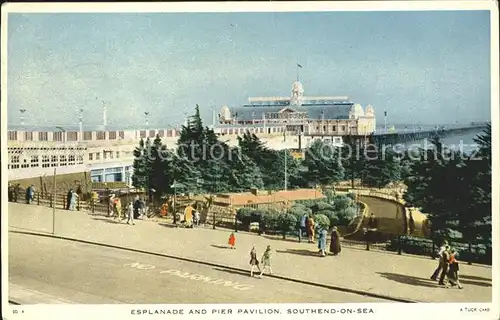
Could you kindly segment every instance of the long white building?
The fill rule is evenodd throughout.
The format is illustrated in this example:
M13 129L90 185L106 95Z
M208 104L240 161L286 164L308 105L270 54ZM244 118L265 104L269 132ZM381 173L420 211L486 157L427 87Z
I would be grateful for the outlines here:
M285 149L297 150L299 153L317 139L336 145L342 145L342 137L347 135L364 136L374 133L376 125L374 109L370 104L364 109L343 96L325 97L304 97L302 83L297 81L293 83L290 97L277 97L248 98L250 103L238 108L222 107L217 122L213 124L213 128L219 139L235 147L238 143L237 137L247 132L257 135L270 148L278 150ZM130 185L133 172L134 149L138 146L139 140L148 138L153 139L159 134L168 148L175 148L180 133L178 129L124 130L106 130L106 110L103 110L103 125L101 130L85 131L81 118L78 130L68 130L55 126L53 131L8 130L8 163L9 181L51 175L56 167L57 174L89 172L93 182L125 182Z

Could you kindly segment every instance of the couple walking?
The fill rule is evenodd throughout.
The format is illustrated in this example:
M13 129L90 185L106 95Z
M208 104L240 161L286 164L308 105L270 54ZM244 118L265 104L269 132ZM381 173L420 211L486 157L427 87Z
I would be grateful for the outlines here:
M459 281L459 264L457 259L458 253L456 250L451 248L445 239L438 253L439 262L438 266L430 278L430 279L436 281L439 275L439 285L446 286L445 279L446 277L452 287L456 286L460 289L464 288Z
M338 255L341 251L340 240L340 234L337 229L336 227L333 227L331 232L330 251L334 256ZM319 252L322 257L326 256L326 244L327 232L325 229L321 229L319 233L318 246Z
M309 243L314 243L315 241L315 222L312 216L313 215L311 215L306 214L301 217L299 229L299 242L301 242L304 233L306 233L308 240Z
M263 267L262 270L260 268L256 250L254 245L250 253L250 259L251 270L250 272L252 278L253 274L256 267L260 273L259 277L262 277L263 274L266 269L268 269L270 274L272 274L271 261L271 247L272 246L268 245L262 257L260 262L261 262Z

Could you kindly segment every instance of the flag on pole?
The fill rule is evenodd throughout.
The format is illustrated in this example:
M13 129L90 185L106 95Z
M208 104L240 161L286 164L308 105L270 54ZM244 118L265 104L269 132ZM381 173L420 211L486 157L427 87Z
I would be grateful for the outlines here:
M297 63L297 67L302 68L303 68L302 65L301 65Z

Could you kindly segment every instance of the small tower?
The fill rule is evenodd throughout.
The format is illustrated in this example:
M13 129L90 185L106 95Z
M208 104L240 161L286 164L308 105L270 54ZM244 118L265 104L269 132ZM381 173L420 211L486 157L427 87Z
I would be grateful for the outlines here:
M295 81L292 85L291 98L290 104L293 105L298 106L302 105L302 99L304 92L303 86L302 85L299 81Z

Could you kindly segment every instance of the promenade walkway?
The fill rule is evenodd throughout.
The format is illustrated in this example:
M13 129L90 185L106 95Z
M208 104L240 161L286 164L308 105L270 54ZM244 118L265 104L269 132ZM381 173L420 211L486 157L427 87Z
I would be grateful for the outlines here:
M109 218L84 212L56 210L56 219L55 230L56 236L66 237L180 257L216 264L245 269L249 269L249 252L254 244L260 257L267 245L271 245L275 251L273 257L273 271L279 276L388 296L401 299L425 302L490 302L492 297L492 271L490 267L485 266L461 264L461 272L463 290L442 288L428 278L435 268L438 261L427 258L344 248L339 256L318 257L316 245L274 239L241 232L237 234L236 250L225 249L230 232L203 228L188 229L177 228L151 221L137 221L135 226L115 222ZM52 232L52 209L39 206L9 203L9 230L48 233ZM360 303L364 299L360 295Z

